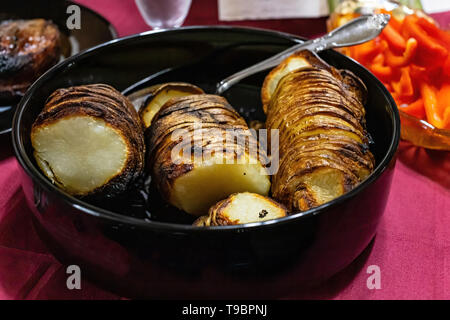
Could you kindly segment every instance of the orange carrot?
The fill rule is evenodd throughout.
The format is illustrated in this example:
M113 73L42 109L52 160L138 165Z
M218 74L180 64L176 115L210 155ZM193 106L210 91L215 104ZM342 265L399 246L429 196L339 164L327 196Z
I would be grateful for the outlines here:
M450 108L447 108L445 111L444 115L443 126L442 128L446 129L450 129Z
M449 50L450 50L450 34L441 29L436 25L428 20L428 19L421 17L417 20L418 25L430 36L432 37Z
M430 20L416 14L408 15L403 19L397 19L389 12L382 8L381 12L391 14L391 19L388 25L377 38L367 43L350 48L347 52L355 59L368 68L387 88L401 110L418 118L424 119L437 128L450 127L450 32L442 30Z
M450 53L444 63L442 71L443 71L443 75L444 75L450 79Z
M393 75L393 71L391 67L387 66L384 66L380 64L372 64L370 68L370 69L374 74L375 76L379 78L384 82L390 82L391 79Z
M373 64L376 64L383 65L385 61L385 55L383 53L379 53L372 61Z
M367 63L380 53L385 49L385 47L379 39L376 39L359 45L354 47L354 57L355 59L363 64Z
M387 42L390 48L395 51L398 52L403 52L406 48L406 41L399 32L393 28L391 24L388 24L383 30L381 34Z
M421 83L421 95L423 100L426 116L429 123L438 128L443 128L443 122L442 118L438 115L437 98L437 91L434 87L430 85L425 82Z
M443 117L446 110L446 109L450 109L450 83L444 83L439 90L437 94L437 99L438 103L437 107L437 111L440 116Z
M408 97L412 97L414 93L414 89L412 83L408 67L406 67L401 69L401 76L399 81L397 82L393 82L391 83L394 90L399 96Z
M390 50L386 50L385 54L386 56L386 64L392 67L403 67L410 63L414 57L416 52L417 46L417 40L413 38L409 38L407 42L406 43L406 48L402 56L397 56L393 54Z
M421 98L414 102L406 105L400 105L399 109L407 113L420 119L424 119L425 117L425 111L423 101Z
M412 79L413 82L418 83L419 83L423 81L429 81L428 73L427 72L427 68L419 66L414 64L410 64L409 66L410 70L410 75Z
M424 65L441 65L444 60L448 57L448 52L446 48L442 46L439 42L430 36L419 26L417 22L419 18L415 15L409 15L405 17L403 27L404 35L408 37L412 37L416 39L419 45L418 54L419 62Z

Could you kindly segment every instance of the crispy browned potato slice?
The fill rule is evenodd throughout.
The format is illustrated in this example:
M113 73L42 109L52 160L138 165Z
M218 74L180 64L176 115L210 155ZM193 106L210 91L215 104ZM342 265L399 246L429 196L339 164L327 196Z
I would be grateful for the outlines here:
M95 84L56 90L50 97L44 108L35 121L32 128L31 139L34 150L34 155L37 163L45 175L55 184L72 195L81 196L100 194L107 196L113 196L123 191L143 172L145 151L142 124L137 113L129 101L116 90L110 86L101 84Z
M193 223L193 226L197 226L202 227L211 226L210 219L209 215L199 216Z
M139 111L139 114L144 123L146 127L149 127L154 116L165 103L170 99L175 98L187 96L195 94L202 94L205 92L200 88L189 83L177 82L171 82L152 86L149 89L149 96L142 105Z
M7 20L0 23L0 102L5 102L12 101L21 97L32 83L47 70L59 61L61 52L61 34L57 26L50 21L42 19L32 19L30 20Z
M285 217L287 214L286 208L282 205L267 197L253 193L245 192L230 195L228 198L219 202L210 208L207 216L203 216L197 219L193 225L198 226L216 226L233 225L265 221Z
M272 180L272 194L275 199L286 205L289 211L306 210L329 201L351 190L371 173L374 167L374 158L368 149L369 140L365 127L365 110L363 105L367 94L367 89L361 81L349 71L336 69L328 65L316 55L308 51L302 51L286 59L266 77L262 90L262 98L267 115L266 128L279 130L279 169Z
M251 133L242 117L231 107L225 99L219 96L203 94L172 99L166 103L156 115L146 133L147 144L149 148L147 162L153 178L166 201L188 213L199 216L206 214L209 208L218 201L234 193L247 191L267 195L270 188L270 181L266 167L263 163L267 163L266 154L259 148L258 143Z
M308 51L301 51L301 52L293 54L283 61L269 73L266 77L262 87L261 94L264 112L267 113L267 107L273 94L278 86L278 82L286 75L292 71L308 67L316 67L329 68L329 66L320 59L316 59L315 55Z

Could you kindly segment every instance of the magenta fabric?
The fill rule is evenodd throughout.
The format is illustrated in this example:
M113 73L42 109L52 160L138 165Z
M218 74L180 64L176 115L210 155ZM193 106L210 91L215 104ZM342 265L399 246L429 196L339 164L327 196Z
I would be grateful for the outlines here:
M450 152L428 151L402 142L400 148L389 200L376 237L367 250L351 265L328 281L314 288L301 289L279 299L450 299ZM65 268L47 250L36 234L30 219L31 214L26 206L18 177L18 164L13 155L8 137L0 139L0 299L119 299L124 298L103 290L86 280L82 281L82 290L67 290ZM122 36L148 30L132 0L77 0L100 13L112 22ZM291 19L287 20L245 21L234 24L274 29L309 37L325 32L325 19ZM185 25L207 25L218 24L216 0L194 0L191 10ZM368 289L367 280L370 275L366 270L373 265L379 266L381 273L381 289ZM450 23L450 14L439 14L440 23Z

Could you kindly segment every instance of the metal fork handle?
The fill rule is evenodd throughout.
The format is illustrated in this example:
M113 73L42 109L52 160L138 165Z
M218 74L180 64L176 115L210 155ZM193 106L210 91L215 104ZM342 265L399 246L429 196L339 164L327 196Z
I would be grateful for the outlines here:
M376 37L389 22L390 16L386 14L377 14L375 15L361 16L321 37L298 44L291 47L269 58L236 73L224 79L217 84L216 93L220 95L236 83L249 76L276 66L285 59L294 53L298 51L306 49L315 52L319 52L328 49L356 45L371 40Z

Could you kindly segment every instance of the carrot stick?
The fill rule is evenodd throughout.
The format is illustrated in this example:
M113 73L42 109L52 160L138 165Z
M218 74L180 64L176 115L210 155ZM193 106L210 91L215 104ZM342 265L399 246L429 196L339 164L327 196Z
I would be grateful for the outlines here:
M392 67L403 67L410 63L414 57L416 52L417 46L417 40L413 38L409 38L407 42L406 43L406 48L402 56L397 56L393 54L390 50L386 50L385 54L386 56L386 64Z
M445 111L444 115L443 126L444 129L450 129L450 108L447 108Z
M419 59L422 64L429 65L437 65L442 63L447 58L448 52L446 48L444 47L437 41L428 35L417 23L418 17L414 15L409 15L404 19L403 30L405 34L408 38L412 37L416 39L419 45L418 52L420 54Z
M418 82L425 81L429 82L428 79L429 79L427 71L428 70L424 67L419 66L414 64L410 64L409 66L410 70L410 75L413 81L414 82Z
M392 27L393 26L389 24L382 30L382 35L386 40L388 44L391 49L397 52L403 52L406 48L406 40L402 37L400 33Z
M450 53L444 63L443 70L443 75L444 75L449 78L450 78Z
M391 79L393 75L393 71L391 67L387 66L384 66L380 64L372 64L370 68L370 69L374 74L377 77L384 82L390 82Z
M423 101L421 98L408 105L400 105L399 109L407 113L420 119L424 119L426 114L425 115L424 103L423 105Z
M401 76L399 81L397 82L392 82L392 86L394 90L399 96L406 97L412 97L414 93L414 89L412 83L408 67L406 67L401 69Z
M437 111L440 116L443 117L446 110L450 108L450 83L444 83L439 90L437 94L437 99L438 103L437 107Z
M383 53L379 53L372 61L373 64L376 64L383 65L385 61L385 55Z
M450 50L450 34L441 29L436 25L431 22L428 19L420 17L417 22L420 27L429 35L432 37L442 45L448 49L446 50Z
M437 98L436 89L427 83L423 82L421 85L421 94L423 101L425 109L426 116L429 123L438 128L443 128L443 120L439 115L437 109Z
M361 63L364 64L368 63L371 60L381 52L383 51L384 47L382 47L382 43L376 39L371 41L358 45L354 47L354 58Z

